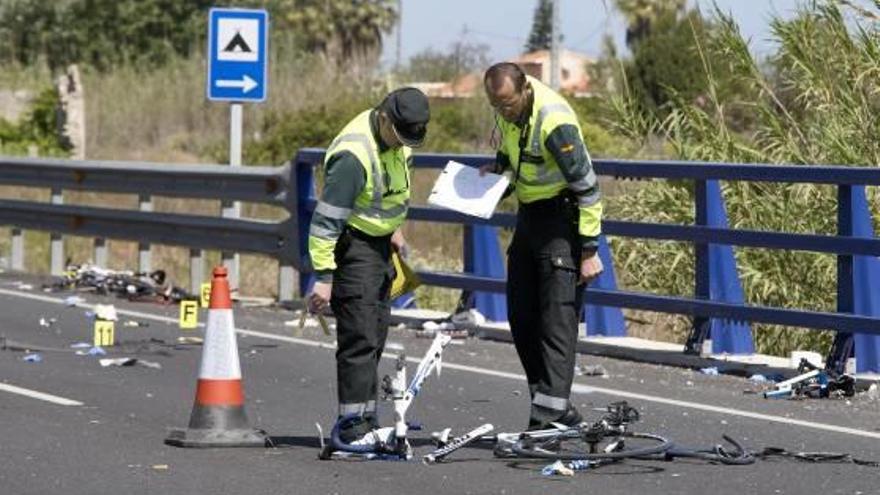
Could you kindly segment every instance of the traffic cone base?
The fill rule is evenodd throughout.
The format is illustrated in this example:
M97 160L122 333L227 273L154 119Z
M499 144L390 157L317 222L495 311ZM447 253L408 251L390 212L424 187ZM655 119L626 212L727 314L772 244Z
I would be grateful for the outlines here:
M218 267L214 269L211 293L211 298L195 400L191 414L188 428L172 430L165 440L166 445L202 448L217 447L264 447L268 444L265 432L250 427L245 413L244 398L228 281L225 268Z

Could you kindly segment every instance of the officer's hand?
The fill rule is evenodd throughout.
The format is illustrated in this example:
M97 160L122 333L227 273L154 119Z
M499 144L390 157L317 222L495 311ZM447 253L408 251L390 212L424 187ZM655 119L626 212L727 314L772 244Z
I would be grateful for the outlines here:
M407 259L409 252L408 245L402 231L399 229L392 234L392 236L390 240L392 247L398 254L402 258Z
M584 283L589 284L600 275L604 268L601 260L599 257L597 252L592 252L590 253L585 253L581 261L580 268L580 283Z
M307 300L308 310L312 313L321 314L329 305L332 289L332 282L321 282L319 281L314 284L312 291Z
M489 173L497 173L499 167L497 163L488 163L490 164L485 164L479 167L479 173L481 177Z

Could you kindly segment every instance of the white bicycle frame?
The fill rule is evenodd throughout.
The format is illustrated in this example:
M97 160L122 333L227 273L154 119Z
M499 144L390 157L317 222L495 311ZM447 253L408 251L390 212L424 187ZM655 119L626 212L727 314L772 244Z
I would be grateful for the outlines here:
M436 369L437 377L441 374L442 364L442 351L451 340L449 335L438 332L417 368L410 384L406 387L406 367L405 362L399 363L396 375L391 384L392 398L394 407L395 419L394 431L397 442L406 441L408 426L406 422L406 414L413 400L419 393L424 380Z

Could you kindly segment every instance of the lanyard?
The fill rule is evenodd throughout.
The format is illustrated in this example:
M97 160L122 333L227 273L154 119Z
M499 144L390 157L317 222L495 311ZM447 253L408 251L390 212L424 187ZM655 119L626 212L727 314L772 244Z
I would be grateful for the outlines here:
M518 143L519 149L519 153L517 166L514 180L514 184L518 183L518 180L520 176L520 172L526 150L529 135L530 127L531 127L528 121L521 130Z

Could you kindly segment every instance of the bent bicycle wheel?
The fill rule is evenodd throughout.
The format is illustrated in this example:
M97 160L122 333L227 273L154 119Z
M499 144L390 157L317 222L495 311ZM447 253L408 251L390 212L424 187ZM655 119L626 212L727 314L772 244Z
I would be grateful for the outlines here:
M518 457L560 460L604 460L634 458L663 454L673 446L672 442L658 435L643 433L628 432L618 436L607 437L600 442L591 444L586 442L579 436L561 434L550 438L531 438L527 436L516 441L512 446L512 450Z

